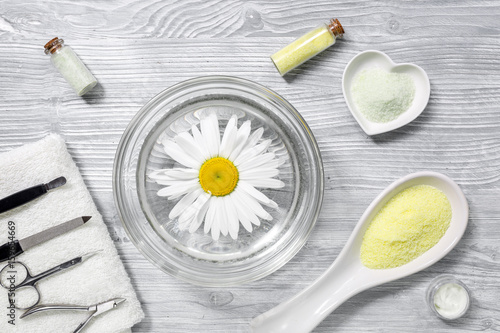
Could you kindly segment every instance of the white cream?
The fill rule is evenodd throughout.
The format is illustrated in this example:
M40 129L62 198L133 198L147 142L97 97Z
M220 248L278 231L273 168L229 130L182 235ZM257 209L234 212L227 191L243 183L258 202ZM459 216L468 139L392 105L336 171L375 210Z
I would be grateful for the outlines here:
M466 289L460 285L455 283L447 283L440 286L434 295L434 305L437 312L442 316L448 319L455 319L459 317L467 310L469 303L469 295Z

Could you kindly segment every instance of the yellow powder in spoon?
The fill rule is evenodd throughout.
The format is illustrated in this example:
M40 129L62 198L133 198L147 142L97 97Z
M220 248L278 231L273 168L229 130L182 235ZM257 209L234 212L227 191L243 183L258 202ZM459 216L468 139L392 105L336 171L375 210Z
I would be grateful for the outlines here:
M374 269L384 269L398 267L407 263L418 257L431 248L442 238L449 226L452 214L450 202L444 193L434 187L427 185L416 185L402 191L389 200L385 206L375 216L364 235L361 250L361 261L366 267Z

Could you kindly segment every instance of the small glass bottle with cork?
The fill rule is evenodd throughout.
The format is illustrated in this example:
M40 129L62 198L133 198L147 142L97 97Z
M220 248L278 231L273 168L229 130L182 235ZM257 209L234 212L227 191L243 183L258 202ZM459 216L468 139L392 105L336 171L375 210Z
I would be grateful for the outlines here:
M84 95L96 86L97 82L96 78L92 74L74 51L68 46L64 44L64 40L57 37L55 37L44 46L45 50L45 54L50 55L52 64L53 64L68 82L79 96Z
M271 56L272 60L279 72L282 76L297 67L334 44L337 38L343 38L344 30L338 19L331 19L328 24L323 24L307 33L282 49Z

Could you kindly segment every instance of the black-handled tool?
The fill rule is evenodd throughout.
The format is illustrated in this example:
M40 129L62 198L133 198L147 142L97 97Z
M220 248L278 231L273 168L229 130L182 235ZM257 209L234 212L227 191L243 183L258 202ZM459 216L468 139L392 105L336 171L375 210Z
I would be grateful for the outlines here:
M66 183L66 177L59 177L46 184L42 184L31 187L18 192L0 200L0 214L9 210L17 207L35 199L41 196L46 193L50 190L61 186Z
M8 242L0 246L0 262L12 259L27 250L33 247L56 237L72 230L84 224L91 219L91 216L83 216L68 221L42 231L38 233L20 240L16 240Z
M3 244L0 248L0 262L16 257L22 253L24 252L20 245L18 240L9 243Z

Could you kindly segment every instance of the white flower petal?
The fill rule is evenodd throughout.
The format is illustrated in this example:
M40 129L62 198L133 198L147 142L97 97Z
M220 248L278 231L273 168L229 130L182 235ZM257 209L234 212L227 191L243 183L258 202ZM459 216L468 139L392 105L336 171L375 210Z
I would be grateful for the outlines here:
M247 215L252 223L257 226L259 226L261 225L261 221L260 220L257 216L253 211L247 211L248 215Z
M261 143L257 145L252 148L243 150L240 155L235 159L233 163L237 166L238 166L243 162L248 160L258 155L263 153L266 149L267 150L271 143L271 140L266 140Z
M261 204L254 198L251 195L240 189L238 193L243 202L259 217L265 220L272 220L272 216L262 208Z
M176 180L178 179L171 180L167 180L160 179L156 180L156 183L160 185L172 186L181 185L187 181L185 180Z
M257 179L257 180L265 178L271 178L276 176L279 174L279 170L274 168L253 168L255 169L250 169L243 171L242 170L239 174L239 178L244 180Z
M191 224L192 225L194 223L195 215L193 211L191 210L186 210L179 216L178 221L178 226L180 230L187 230Z
M199 146L197 144L194 139L189 133L185 132L184 132L178 135L174 138L176 142L183 151L190 156L195 160L199 162L200 166L204 161L203 155L201 150Z
M238 167L239 172L240 171L244 171L250 169L261 167L262 165L266 165L266 167L271 168L277 168L279 167L279 163L278 159L275 159L275 154L273 153L264 153L266 154L259 155L242 162Z
M284 182L280 180L272 178L265 178L261 179L251 179L245 180L247 183L257 188L271 188L275 189L282 188L286 185L285 184Z
M227 221L228 231L230 235L233 239L237 239L239 228L239 221L238 216L235 205L234 204L232 200L230 195L221 198L224 205L224 209L226 213Z
M209 159L210 155L208 149L207 149L205 140L202 135L197 126L193 125L191 130L192 130L193 137L196 143L200 148L202 154L203 160Z
M205 205L207 202L210 196L203 191L198 197L191 205L180 214L178 221L179 225L179 229L184 230L188 229L191 233L197 230L201 223L201 221L198 225L198 218L200 214L205 215L206 211L205 206L208 210L208 205Z
M220 144L220 131L217 117L215 113L211 113L211 114L201 119L200 123L201 131L203 137L205 141L206 146L209 153L209 157L214 157L218 155Z
M208 203L209 207L205 217L204 232L207 233L211 228L214 223L215 217L215 207L214 200L217 198L213 196L209 198Z
M176 218L178 216L183 212L187 210L191 210L196 208L191 206L198 198L201 194L206 193L200 188L186 194L181 200L180 199L170 212L169 214L169 218L172 219Z
M189 180L197 178L199 175L199 171L194 169L173 168L171 169L163 169L154 171L149 174L149 178L156 180Z
M187 181L197 181L199 180L198 175L194 176L192 175L186 174L181 177L185 177L185 179L183 179L175 178L164 175L157 175L159 176L149 177L152 179L158 184L163 185L168 185L168 186L172 185L181 184Z
M223 197L217 197L214 201L216 204L216 219L219 223L220 229L220 233L221 231L222 235L227 236L228 232L228 221L227 216L225 210L225 206L223 201Z
M180 148L178 144L170 140L163 140L163 144L165 152L173 159L184 166L189 167L197 170L200 166L200 162L195 160L184 151Z
M211 204L214 208L214 212L213 221L211 227L210 227L212 239L216 241L219 239L220 235L221 226L222 220L219 219L218 212L218 207L219 200L218 202L218 197L212 197L212 200L213 199Z
M278 206L274 201L270 199L264 194L258 190L253 187L252 185L245 181L241 181L237 184L240 190L245 192L257 200L261 203L272 208L277 208Z
M258 142L261 138L264 132L264 129L261 127L257 129L251 134L250 134L248 139L246 143L245 144L244 149L250 149L254 147Z
M236 141L235 142L233 151L229 155L228 159L232 161L236 159L237 157L245 147L246 146L248 146L247 143L250 134L251 128L251 121L247 119L238 130L236 137Z
M234 203L237 208L237 212L241 222L247 231L251 232L252 226L247 224L247 220L254 224L258 226L260 225L260 220L247 205L243 200L239 194L240 191L235 191L230 195Z
M192 223L194 222L195 216L195 211L191 209L187 209L182 212L178 218L178 226L180 230L187 230Z
M251 233L253 229L250 220L244 212L243 214L244 209L240 209L236 212L238 213L238 218L242 225L245 229L246 230ZM258 218L257 219L258 221Z
M219 156L226 158L228 158L234 147L237 135L237 118L234 114L229 120L224 131L222 139L219 150Z
M194 204L194 206L199 207L194 220L192 222L189 228L189 233L193 233L199 228L203 221L209 207L208 200L209 202L210 196L210 195L206 193L203 193Z
M174 196L178 196L193 191L198 188L200 187L198 180L192 180L190 181L185 181L181 182L178 184L163 188L158 191L158 196L168 196L166 197Z
M220 236L220 232L217 227L217 229L216 229L213 227L212 226L211 232L211 236L214 241L218 241L218 240Z

